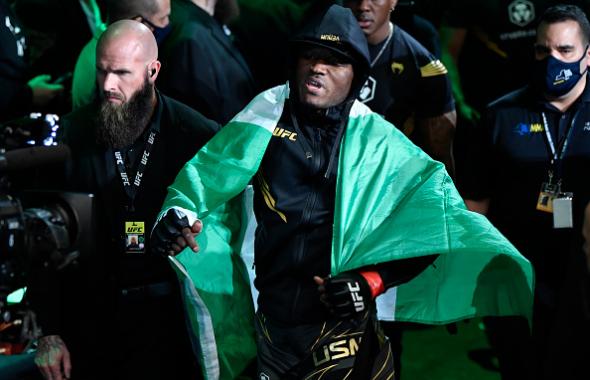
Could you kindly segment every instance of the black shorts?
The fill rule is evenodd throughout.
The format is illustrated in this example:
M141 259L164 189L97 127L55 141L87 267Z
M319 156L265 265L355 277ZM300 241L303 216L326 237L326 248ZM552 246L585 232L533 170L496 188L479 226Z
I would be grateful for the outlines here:
M273 322L258 312L256 318L258 379L263 380L294 379L322 380L349 379L373 379L378 380L393 379L394 371L392 352L389 343L384 336L373 314L368 312L355 319L341 320L332 320L317 324L292 326L286 326Z

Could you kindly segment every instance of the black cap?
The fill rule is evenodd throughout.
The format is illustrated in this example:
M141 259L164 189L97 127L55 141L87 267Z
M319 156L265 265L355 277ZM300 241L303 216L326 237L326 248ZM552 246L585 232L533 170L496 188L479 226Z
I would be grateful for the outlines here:
M370 66L369 53L366 38L359 26L358 23L351 10L338 5L332 5L325 12L309 21L304 28L291 42L291 48L299 51L316 47L320 47L328 49L348 60L356 67L363 71L364 73L368 73Z

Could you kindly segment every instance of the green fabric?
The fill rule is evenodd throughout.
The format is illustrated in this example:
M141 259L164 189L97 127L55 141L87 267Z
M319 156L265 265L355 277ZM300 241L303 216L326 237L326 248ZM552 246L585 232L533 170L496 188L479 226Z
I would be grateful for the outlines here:
M406 139L404 135L376 114L364 110L362 115L352 117L342 144L339 163L332 257L332 274L338 273L377 263L431 254L441 254L434 264L416 278L398 288L394 319L398 320L436 324L446 323L478 315L521 315L529 317L531 311L533 276L531 265L489 222L484 216L467 211L464 204L442 164L433 160Z
M98 40L106 28L103 23L96 31L93 37L82 49L77 59L74 69L72 81L72 109L75 110L91 103L95 100L97 93L96 66L96 49Z
M198 254L186 249L172 261L179 277L184 294L187 313L192 330L191 338L202 366L204 379L235 379L256 355L253 318L254 312L247 271L239 255L246 218L240 194L256 172L272 134L272 127L281 115L287 88L276 88L274 92L263 93L257 97L210 141L186 164L170 187L160 217L171 207L178 207L196 213L203 222L203 230L196 239L201 249Z
M532 303L533 274L530 263L482 216L467 211L442 164L432 160L402 135L398 130L360 103L354 103L340 151L332 255L332 275L369 265L394 260L432 254L440 255L434 264L413 280L399 287L394 315L396 319L438 324L479 315L529 315ZM279 86L260 95L216 136L185 166L171 187L161 215L171 207L178 207L195 214L203 221L204 229L197 239L202 249L199 254L185 251L179 258L192 280L182 277L187 297L187 305L196 305L189 313L201 352L215 348L220 360L207 369L206 378L232 379L255 354L251 303L245 271L239 255L243 227L239 195L257 171L274 128L279 120L288 91L287 86ZM202 326L208 314L213 333ZM209 364L212 356L202 362Z
M187 314L194 333L192 341L205 374L205 379L234 379L243 371L248 363L255 358L256 351L253 320L254 311L249 286L247 270L240 258L235 252L240 252L242 236L234 231L240 231L242 210L242 204L239 197L216 209L205 218L203 232L197 237L202 254L197 254L187 249L175 258L181 263L175 266L183 287Z

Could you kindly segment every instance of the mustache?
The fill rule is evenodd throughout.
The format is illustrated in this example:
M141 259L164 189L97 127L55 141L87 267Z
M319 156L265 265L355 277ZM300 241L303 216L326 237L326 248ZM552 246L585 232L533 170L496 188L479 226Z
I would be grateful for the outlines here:
M123 101L123 96L115 92L107 91L105 91L103 95L103 98L112 98Z

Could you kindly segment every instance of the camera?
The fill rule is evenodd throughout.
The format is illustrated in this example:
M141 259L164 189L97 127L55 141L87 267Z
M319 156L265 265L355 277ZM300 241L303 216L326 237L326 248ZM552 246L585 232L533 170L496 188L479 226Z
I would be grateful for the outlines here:
M60 166L69 157L69 148L57 142L59 130L59 118L55 115L32 114L26 117L8 122L0 127L0 354L13 354L27 351L41 332L36 324L35 315L28 304L26 296L23 301L11 299L11 294L26 293L26 287L33 281L37 281L37 286L43 286L40 279L47 278L46 274L67 270L76 266L80 255L93 249L94 223L94 195L87 193L76 193L49 189L55 186L59 187Z

